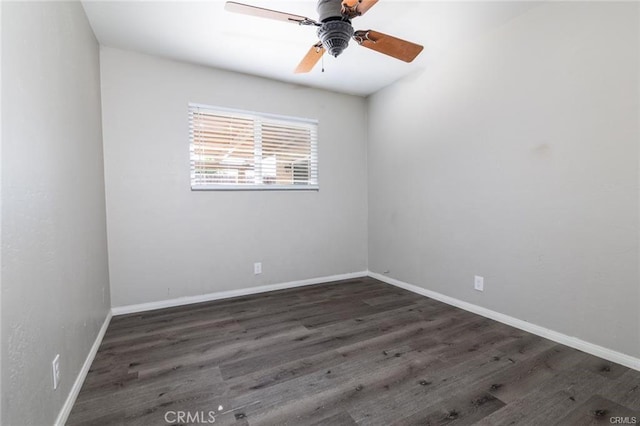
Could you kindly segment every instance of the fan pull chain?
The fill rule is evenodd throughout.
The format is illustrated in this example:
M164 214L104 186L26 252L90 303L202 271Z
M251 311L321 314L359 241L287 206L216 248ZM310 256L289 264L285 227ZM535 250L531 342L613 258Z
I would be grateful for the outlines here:
M326 72L325 71L324 64L324 55L322 55L321 59L322 73Z

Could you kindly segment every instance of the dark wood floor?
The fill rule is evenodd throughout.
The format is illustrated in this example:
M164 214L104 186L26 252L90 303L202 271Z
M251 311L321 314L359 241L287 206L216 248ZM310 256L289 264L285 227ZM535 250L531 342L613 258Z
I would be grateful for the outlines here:
M640 418L640 373L505 325L368 278L339 282L117 317L113 318L67 424L157 425L212 422L208 412L215 411L215 424L262 425L450 425L568 425L611 424L611 416ZM192 420L178 415L189 411Z

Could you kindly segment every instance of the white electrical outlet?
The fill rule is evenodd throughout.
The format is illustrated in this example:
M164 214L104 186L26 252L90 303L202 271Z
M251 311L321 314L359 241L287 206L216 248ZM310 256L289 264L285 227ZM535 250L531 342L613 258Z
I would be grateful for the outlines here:
M53 388L56 389L58 388L60 380L60 366L59 362L60 360L60 356L61 355L57 354L52 362L53 385Z
M261 262L257 262L255 263L254 264L254 274L257 275L262 273L262 266Z
M474 279L474 289L478 291L483 291L484 289L484 278L480 276L475 276Z

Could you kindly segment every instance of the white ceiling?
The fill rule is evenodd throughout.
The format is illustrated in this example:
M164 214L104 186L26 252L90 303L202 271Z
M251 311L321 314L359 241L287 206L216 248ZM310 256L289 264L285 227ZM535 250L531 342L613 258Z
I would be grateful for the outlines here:
M408 64L359 46L354 41L337 59L325 54L323 74L320 63L310 74L294 74L293 70L308 50L317 40L314 27L304 27L283 22L226 12L223 1L173 1L168 2L130 1L83 1L84 8L97 38L102 45L131 50L188 62L346 93L366 96L421 68L428 67L450 49L503 25L536 5L536 3L514 2L431 2L382 0L365 15L353 20L354 29L372 29L424 45L425 49L412 64ZM284 1L278 0L238 0L249 4L305 16L316 19L315 0Z

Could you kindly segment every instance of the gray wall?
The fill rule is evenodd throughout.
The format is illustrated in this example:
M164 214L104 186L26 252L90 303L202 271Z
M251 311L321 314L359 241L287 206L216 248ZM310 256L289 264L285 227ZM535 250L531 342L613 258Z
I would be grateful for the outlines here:
M367 270L366 131L366 107L364 98L337 94L103 47L101 59L105 167L110 273L113 306L120 306ZM188 122L188 102L319 119L320 191L190 191ZM253 275L253 262L263 262L263 275Z
M435 60L429 68L372 96L369 105L369 269L420 286L634 356L640 356L639 203L639 61L638 4L630 3L571 2L540 5L513 21ZM473 291L473 275L485 276L485 292Z
M101 125L99 69L99 48L79 2L11 3L2 4L2 365L2 425L36 425L53 424L109 310L109 299ZM51 361L58 352L61 356L61 385L55 392L52 387Z

